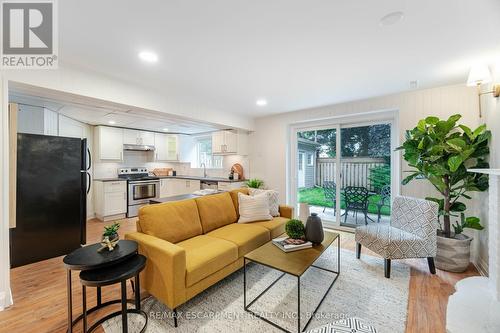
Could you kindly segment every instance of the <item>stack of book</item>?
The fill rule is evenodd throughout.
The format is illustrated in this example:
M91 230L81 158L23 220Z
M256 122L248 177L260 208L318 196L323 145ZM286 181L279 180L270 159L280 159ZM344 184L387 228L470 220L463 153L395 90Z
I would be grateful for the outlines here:
M286 252L291 252L304 249L310 248L312 247L312 243L308 241L296 239L292 239L288 237L279 237L281 238L276 238L272 240L273 244L275 245L283 251Z

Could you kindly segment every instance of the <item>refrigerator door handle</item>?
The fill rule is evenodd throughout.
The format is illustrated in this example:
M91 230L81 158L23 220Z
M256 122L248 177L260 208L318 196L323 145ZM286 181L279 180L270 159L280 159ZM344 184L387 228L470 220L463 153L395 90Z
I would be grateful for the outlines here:
M86 170L87 170L87 171L91 169L92 165L92 161L90 149L88 148L87 147L88 159L88 166Z
M89 172L86 172L87 177L88 181L88 184L86 193L89 194L89 193L91 189L91 176Z

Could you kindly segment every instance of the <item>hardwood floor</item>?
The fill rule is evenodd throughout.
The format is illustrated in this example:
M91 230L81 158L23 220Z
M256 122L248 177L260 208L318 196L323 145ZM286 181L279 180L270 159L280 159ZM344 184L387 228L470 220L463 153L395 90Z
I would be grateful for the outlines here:
M66 332L66 272L62 263L62 256L40 262L16 268L11 270L12 289L14 300L14 305L0 313L0 332L35 332L39 333L50 332ZM429 273L426 260L405 260L411 269L409 300L406 333L444 333L447 301L450 294L454 292L454 284L461 279L470 276L479 275L472 264L466 272L458 274L445 272L438 270L436 276ZM88 222L88 230L87 239L90 244L99 241L103 226L111 223L105 223L94 220ZM73 295L74 314L82 312L81 290L76 271L73 275ZM355 244L353 234L342 232L341 247L354 251ZM103 287L103 300L118 298L120 294L118 286ZM135 219L125 219L120 221L122 225L119 235L135 230ZM119 309L119 304L90 315L90 323L97 317ZM87 300L90 307L97 301L94 293L89 290ZM81 332L80 325L76 325L74 332ZM363 249L363 254L372 254L369 250ZM129 297L133 297L129 286Z

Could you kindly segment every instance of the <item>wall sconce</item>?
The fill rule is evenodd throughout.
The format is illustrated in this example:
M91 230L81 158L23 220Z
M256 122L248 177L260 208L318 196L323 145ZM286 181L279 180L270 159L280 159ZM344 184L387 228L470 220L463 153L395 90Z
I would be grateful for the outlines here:
M492 76L488 66L484 65L476 65L471 68L468 78L467 82L467 86L477 86L479 102L479 117L482 118L481 103L481 96L487 94L493 94L493 96L498 98L500 95L500 85L494 85L493 90L485 92L481 92L481 85L492 82Z

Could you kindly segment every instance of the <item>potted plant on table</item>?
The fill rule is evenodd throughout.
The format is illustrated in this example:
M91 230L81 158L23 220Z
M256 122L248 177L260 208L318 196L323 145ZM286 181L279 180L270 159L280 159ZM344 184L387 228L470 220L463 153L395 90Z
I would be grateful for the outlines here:
M436 265L439 269L456 272L461 272L468 268L470 260L470 243L472 238L462 233L464 228L482 230L479 217L466 216L465 212L467 207L462 199L471 199L469 193L488 190L488 175L467 172L469 168L489 168L486 158L489 154L489 141L491 137L491 133L484 124L473 130L464 125L456 125L461 116L457 114L450 117L446 120L441 120L436 117L428 117L419 121L415 128L406 132L406 140L399 149L404 150L404 158L410 166L416 169L401 182L405 185L417 178L426 178L442 196L438 198L430 197L425 198L439 204L440 227L438 231Z
M264 183L264 181L260 179L254 178L246 181L246 183L245 183L248 188L253 188L258 189L263 187Z

